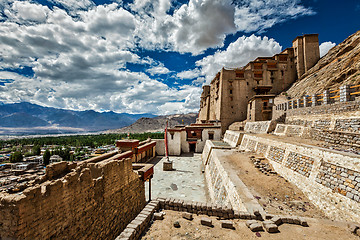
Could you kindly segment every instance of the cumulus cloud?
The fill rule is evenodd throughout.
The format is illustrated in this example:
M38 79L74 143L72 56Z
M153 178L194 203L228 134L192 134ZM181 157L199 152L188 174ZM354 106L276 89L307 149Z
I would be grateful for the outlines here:
M145 71L149 72L152 75L159 74L161 75L170 73L171 71L162 64L160 64L156 66L153 66Z
M324 42L319 46L320 52L320 57L322 57L327 54L330 49L336 45L335 43L328 41L329 42Z
M304 8L297 0L251 0L238 1L226 0L190 0L186 3L170 0L135 0L130 4L124 4L119 0L108 4L96 5L92 0L49 0L46 6L34 1L0 0L0 101L9 102L25 101L48 106L80 110L90 109L97 110L102 109L133 113L148 112L169 114L168 113L197 111L201 90L200 85L212 78L221 67L238 67L259 56L268 56L280 51L281 47L272 39L253 36L240 38L231 44L223 51L219 51L196 62L196 68L178 73L176 77L182 79L195 79L191 85L166 84L165 80L153 79L157 74L175 76L172 70L165 67L163 63L148 57L141 58L139 52L148 50L171 51L196 55L204 53L206 49L223 47L226 36L240 31L247 32L260 32L285 19L312 14L312 10ZM15 73L8 69L20 69L25 66L31 68L34 74L28 77ZM130 62L144 66L144 72L132 72L126 68Z
M302 16L310 15L314 15L315 13L312 9L304 7L299 0L235 0L234 3L236 5L235 12L235 22L237 30L248 33L253 32L262 32L269 28L290 18L296 18Z
M201 75L205 76L207 83L209 83L215 75L222 67L237 68L241 67L260 56L265 57L274 55L281 52L281 46L274 39L270 39L267 37L262 38L258 36L252 35L249 37L243 36L238 38L235 42L231 43L225 50L221 51L217 51L215 54L207 56L200 60L196 62L196 65L201 68Z
M199 77L201 73L199 69L195 68L196 69L184 71L177 73L177 77L181 79L193 79Z

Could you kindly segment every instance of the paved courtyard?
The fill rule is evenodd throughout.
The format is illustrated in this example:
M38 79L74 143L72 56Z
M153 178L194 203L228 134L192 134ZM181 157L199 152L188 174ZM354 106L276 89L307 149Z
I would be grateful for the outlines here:
M171 156L170 159L173 163L174 171L163 171L163 162L166 160L165 157L159 156L149 163L155 164L154 169L154 176L151 181L152 195L152 199L159 197L171 197L186 200L203 202L207 202L207 197L204 172L203 174L202 171L201 154L186 153L179 156ZM148 200L148 181L145 185L146 189L146 197Z

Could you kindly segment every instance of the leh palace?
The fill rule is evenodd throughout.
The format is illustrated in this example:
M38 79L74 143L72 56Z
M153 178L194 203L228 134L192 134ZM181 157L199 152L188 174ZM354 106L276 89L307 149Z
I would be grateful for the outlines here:
M150 139L142 141L126 139L116 141L116 150L81 162L60 162L49 165L44 174L28 173L23 175L16 188L10 192L3 189L0 193L0 239L240 239L360 239L360 31L331 49L324 57L320 58L318 34L306 34L296 37L292 42L292 46L271 57L259 57L245 65L230 69L225 66L214 76L210 84L203 86L198 117L194 124L171 127L164 126L166 139Z

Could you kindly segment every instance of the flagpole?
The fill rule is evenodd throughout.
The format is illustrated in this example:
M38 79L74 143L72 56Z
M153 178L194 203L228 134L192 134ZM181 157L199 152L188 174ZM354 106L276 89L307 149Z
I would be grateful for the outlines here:
M166 160L163 163L163 171L170 171L174 170L172 164L172 160L171 162L169 158L168 143L168 135L167 137L168 129L168 121L166 121L165 133L164 134L165 150L165 156Z

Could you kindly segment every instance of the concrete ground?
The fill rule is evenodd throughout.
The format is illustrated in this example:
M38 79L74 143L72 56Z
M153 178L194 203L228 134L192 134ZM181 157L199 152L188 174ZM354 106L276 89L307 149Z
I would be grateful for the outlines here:
M187 153L180 156L170 156L170 160L173 161L173 165L174 171L163 171L163 163L166 159L162 156L158 156L149 163L155 164L154 169L154 176L151 182L151 188L152 190L151 195L152 199L159 197L169 197L191 201L203 202L207 202L207 194L204 173L202 173L202 169L201 154L193 153ZM148 199L148 181L145 185L146 189L146 199Z

